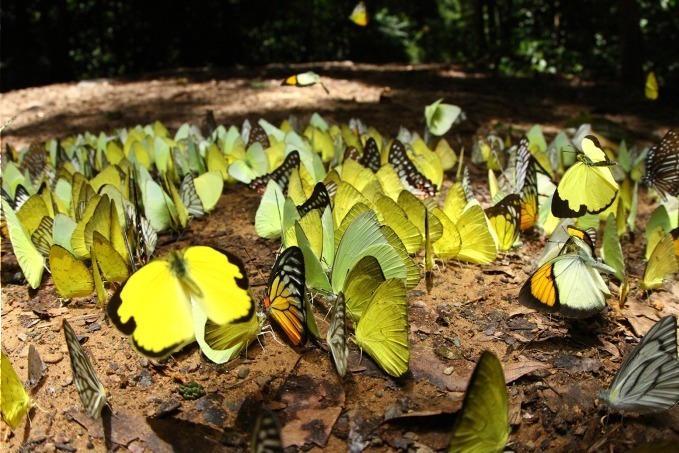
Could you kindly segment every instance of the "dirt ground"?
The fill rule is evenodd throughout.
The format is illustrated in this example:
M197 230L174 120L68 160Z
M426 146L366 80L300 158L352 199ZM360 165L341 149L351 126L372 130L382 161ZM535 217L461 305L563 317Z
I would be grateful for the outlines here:
M508 386L512 432L508 449L519 451L627 451L636 446L662 440L679 443L679 407L655 417L610 413L596 398L596 392L607 385L627 352L660 316L679 313L679 283L670 281L663 289L647 294L636 285L643 272L644 228L652 208L642 190L636 236L622 239L633 286L624 310L613 296L607 310L593 318L579 322L535 313L517 303L518 292L546 241L537 231L525 234L522 247L502 255L489 266L442 262L429 295L422 284L408 294L412 369L403 379L391 380L352 344L348 376L340 380L326 348L296 349L265 334L238 359L220 366L206 360L195 343L160 364L147 361L133 350L128 339L109 323L93 298L60 301L47 273L39 290L28 291L8 243L2 246L2 343L23 382L27 381L27 349L33 343L48 366L41 381L30 393L35 405L29 419L14 432L1 425L2 451L31 451L128 449L132 451L240 451L246 448L257 407L263 403L275 410L282 422L284 443L311 450L348 451L428 451L445 449L471 370L483 350L490 349L502 360ZM96 80L27 89L1 94L0 122L17 117L2 139L16 147L88 130L94 133L158 121L173 129L185 122L201 124L206 110L212 109L219 123L234 124L262 117L275 124L294 113L306 120L315 110L331 121L344 122L356 116L387 134L396 135L399 125L422 131L424 106L441 97L464 108L468 119L447 136L454 148L469 147L474 130L500 122L521 131L538 122L551 134L579 120L593 121L596 130L647 145L677 123L677 105L667 101L647 103L639 93L611 84L594 84L573 78L498 79L445 66L376 66L336 63L308 66L213 70L181 70L125 80ZM160 254L192 243L223 247L244 258L255 298L260 302L279 242L257 238L253 224L259 196L242 186L228 186L212 216L194 221L182 237L160 236ZM85 340L84 344L109 395L102 422L92 422L84 413L74 385L60 324L65 317ZM279 87L281 78L310 68L323 75L329 96L319 87ZM205 387L207 395L197 400L183 400L176 388L193 380ZM476 196L488 202L484 168L471 168ZM328 325L325 302L315 299L316 317L323 335ZM443 193L451 186L450 178L446 178Z

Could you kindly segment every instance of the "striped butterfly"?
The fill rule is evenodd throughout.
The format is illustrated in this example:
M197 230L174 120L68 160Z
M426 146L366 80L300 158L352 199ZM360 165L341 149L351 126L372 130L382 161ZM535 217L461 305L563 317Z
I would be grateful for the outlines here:
M280 423L275 413L266 407L262 407L256 422L254 430L252 434L250 451L253 453L276 453L284 451L281 436L281 428Z
M347 367L347 360L349 352L348 348L347 339L346 310L346 305L344 295L341 291L336 300L333 314L330 326L327 332L326 339L329 346L339 375L343 378L346 373Z
M265 305L269 314L285 333L294 345L299 346L306 344L307 314L305 299L306 285L304 257L299 247L294 246L288 248L280 254L272 269L266 291Z
M670 315L662 318L652 327L631 353L627 356L613 380L609 389L600 391L599 396L608 406L615 410L635 412L640 414L661 412L672 408L679 400L679 359L677 355L677 320L675 316Z
M401 141L395 139L392 144L389 153L389 162L393 167L402 183L407 189L416 195L435 196L437 188L433 183L421 173L417 169L408 156L405 147Z
M525 136L520 140L517 152L516 165L516 186L515 191L520 194L521 202L521 221L520 230L523 231L529 229L536 223L538 216L538 202L536 164L529 150L529 141Z
M300 163L300 157L298 151L291 151L286 157L282 164L272 172L253 179L247 186L263 195L269 180L273 180L285 191L286 191L292 172L295 168L299 169Z
M106 403L106 396L105 389L98 377L70 324L64 318L63 323L63 329L70 357L72 373L76 387L86 411L91 418L96 419L100 418L103 407Z
M646 161L645 174L642 180L647 185L656 189L666 199L668 195L673 196L679 196L679 129L671 129L665 135L661 141L649 150Z

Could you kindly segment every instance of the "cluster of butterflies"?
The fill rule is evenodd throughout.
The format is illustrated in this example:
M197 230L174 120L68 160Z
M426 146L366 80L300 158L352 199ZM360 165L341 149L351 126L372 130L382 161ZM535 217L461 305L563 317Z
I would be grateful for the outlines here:
M409 369L407 291L417 285L422 277L413 257L423 249L427 289L431 289L434 261L455 259L480 264L491 263L499 253L519 244L520 233L537 225L552 234L553 247L520 291L519 301L531 307L572 317L588 317L604 309L608 288L598 271L626 279L619 236L635 226L637 183L644 182L658 191L664 201L649 221L649 265L641 287L658 288L666 276L677 271L678 238L676 197L679 191L679 134L674 129L644 155L619 147L617 168L595 136L583 127L570 137L562 133L548 146L539 128L534 128L514 146L489 135L476 140L471 160L488 164L492 205L484 210L472 191L467 171L444 138L432 148L418 135L402 128L396 138L390 140L358 120L332 126L316 113L304 129L293 118L276 127L264 120L226 129L209 120L207 138L195 126L183 125L172 139L161 123L105 135L84 135L21 151L7 150L3 171L3 232L9 239L30 286L39 287L46 264L62 297L81 297L96 292L101 305L109 299L104 281L117 288L105 307L111 321L144 356L161 359L197 340L206 356L219 364L235 357L261 333L266 319L252 298L243 262L232 253L206 246L192 246L151 261L158 232L184 230L192 219L214 210L225 183L241 182L262 195L254 226L260 237L281 239L282 250L272 270L264 303L268 315L296 347L320 337L308 291L319 293L333 306L326 341L340 375L347 373L349 329L353 326L355 343L391 376L403 376ZM586 228L603 217L606 221L602 263L596 258L594 237ZM458 177L440 206L434 198L442 187L444 173L458 163ZM551 180L561 171L563 175L557 186Z

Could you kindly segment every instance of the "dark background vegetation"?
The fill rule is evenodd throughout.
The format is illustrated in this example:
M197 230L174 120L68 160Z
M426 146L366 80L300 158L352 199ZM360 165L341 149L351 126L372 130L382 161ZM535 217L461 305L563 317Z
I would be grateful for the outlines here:
M652 69L667 86L679 78L679 0L559 0L547 2L532 0L366 0L372 21L364 29L347 20L356 0L312 0L265 1L261 0L196 0L189 2L106 0L4 0L1 6L0 90L5 91L23 87L88 78L121 76L177 67L259 65L271 63L346 60L369 62L440 62L462 64L474 69L512 75L570 73L598 80L641 83L645 72Z

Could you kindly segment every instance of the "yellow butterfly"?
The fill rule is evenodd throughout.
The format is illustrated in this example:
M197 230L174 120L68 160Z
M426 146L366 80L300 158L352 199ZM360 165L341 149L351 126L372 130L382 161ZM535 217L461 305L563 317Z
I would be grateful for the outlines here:
M645 97L650 100L657 100L659 93L659 88L657 79L654 72L652 71L647 74L645 85Z
M368 25L369 19L365 3L363 1L359 1L359 2L354 8L349 18L353 22L358 25L364 27Z
M256 308L250 296L248 278L241 260L230 252L216 250L206 246L194 246L171 252L167 258L153 260L134 273L116 292L107 306L107 312L113 323L120 331L131 337L134 346L143 355L154 358L164 358L194 340L194 327L191 304L197 304L211 321L219 325L250 320Z
M498 250L503 251L507 251L517 242L519 235L522 216L521 215L521 197L517 194L509 194L498 203L486 209L485 211L497 239Z
M608 159L597 138L588 134L582 141L582 151L576 150L578 161L565 172L554 193L551 208L552 214L556 217L563 218L580 217L586 214L597 214L603 211L614 203L619 188L618 184L614 179L609 167L617 164Z
M32 406L31 400L24 388L12 365L3 349L1 355L0 374L2 399L0 401L0 412L3 421L9 425L12 430L16 429L19 425L23 418L29 411Z

